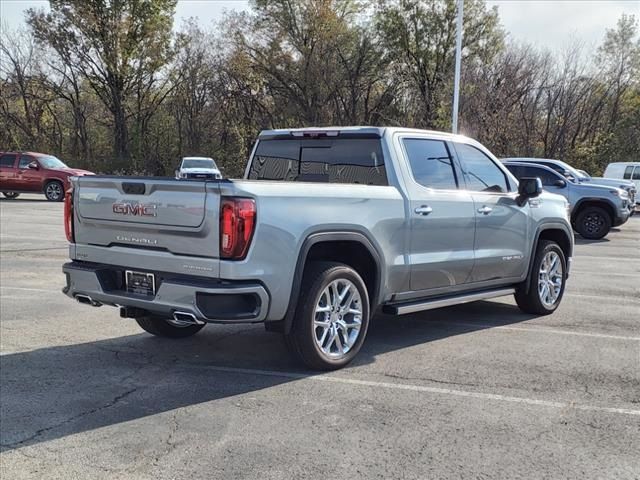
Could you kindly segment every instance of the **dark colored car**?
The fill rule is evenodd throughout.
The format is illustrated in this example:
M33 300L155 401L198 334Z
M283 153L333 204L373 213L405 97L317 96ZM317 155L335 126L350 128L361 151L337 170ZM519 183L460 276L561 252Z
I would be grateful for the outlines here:
M69 188L69 177L76 176L94 175L93 173L85 170L75 169L69 167L56 157L51 155L32 152L0 152L0 190L6 198L16 198L21 193L43 193L48 201L63 201L64 193Z

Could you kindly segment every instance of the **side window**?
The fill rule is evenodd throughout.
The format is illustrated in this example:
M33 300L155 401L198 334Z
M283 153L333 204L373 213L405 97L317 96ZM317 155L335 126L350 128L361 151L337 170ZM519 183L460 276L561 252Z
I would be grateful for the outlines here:
M640 167L635 167L635 171L634 171L632 176L632 180L640 180Z
M31 163L35 160L34 158L30 156L22 155L19 160L18 167L20 169L26 169L30 163Z
M537 177L541 179L543 186L554 186L555 182L561 179L559 176L555 175L551 172L542 168L530 167L524 167L524 172L523 177Z
M475 147L465 144L456 143L456 150L461 161L466 181L468 190L476 191L493 192L503 193L509 190L506 176L500 168L486 155Z
M552 163L540 162L540 164L545 166L564 176L565 170L564 168L558 165Z
M416 182L426 187L437 189L457 189L458 185L451 157L444 141L421 139L407 139L402 140L406 151L412 173Z
M625 170L623 175L623 179L631 179L632 175L632 172L634 168L633 166L627 166Z
M0 167L13 167L15 160L15 155L13 154L5 154L1 156L0 157Z
M514 165L505 165L506 167L518 180L523 177L522 171L523 167Z

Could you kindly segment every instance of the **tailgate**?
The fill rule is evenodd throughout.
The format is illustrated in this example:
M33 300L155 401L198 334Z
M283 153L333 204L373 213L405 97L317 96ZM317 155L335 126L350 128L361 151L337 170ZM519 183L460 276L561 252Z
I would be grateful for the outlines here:
M109 247L131 247L164 251L179 255L189 255L202 257L217 258L219 249L219 190L217 182L192 181L159 178L86 176L74 179L75 240L77 245L89 245Z

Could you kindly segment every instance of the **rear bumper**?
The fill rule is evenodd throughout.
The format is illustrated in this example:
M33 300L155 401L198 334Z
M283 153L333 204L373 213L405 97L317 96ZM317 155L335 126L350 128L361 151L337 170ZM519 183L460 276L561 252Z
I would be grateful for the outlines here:
M176 312L191 314L200 321L214 323L256 323L265 321L269 307L269 296L264 286L258 283L213 280L200 277L170 276L155 272L158 279L156 294L152 296L138 295L127 292L122 285L122 268L105 265L82 262L69 262L62 266L67 282L63 292L71 298L88 297L94 305L101 304L142 310L151 315L167 318L172 318Z

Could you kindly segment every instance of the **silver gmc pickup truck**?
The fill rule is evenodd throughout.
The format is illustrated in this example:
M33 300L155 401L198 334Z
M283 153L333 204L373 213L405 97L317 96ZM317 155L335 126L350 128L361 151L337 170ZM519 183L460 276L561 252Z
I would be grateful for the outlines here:
M192 336L208 323L264 323L267 330L282 332L291 351L311 369L334 369L351 362L363 344L371 316L377 311L397 315L512 294L523 311L542 315L554 312L562 299L573 250L573 236L565 198L544 191L538 178L524 178L519 182L483 145L466 137L437 132L399 128L341 127L264 131L259 135L242 180L209 180L95 176L74 178L65 203L65 224L72 261L64 265L66 295L90 306L119 306L121 317L132 318L150 334L173 338Z

